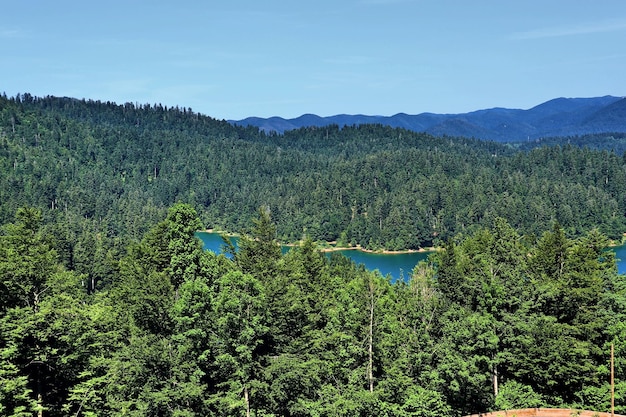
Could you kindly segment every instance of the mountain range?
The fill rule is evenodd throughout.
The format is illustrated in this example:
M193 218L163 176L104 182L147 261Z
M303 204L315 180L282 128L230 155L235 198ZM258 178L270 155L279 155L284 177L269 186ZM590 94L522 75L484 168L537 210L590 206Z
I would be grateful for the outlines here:
M526 110L520 109L494 108L459 114L446 114L424 113L413 115L400 113L390 116L349 115L345 114L323 117L313 114L307 114L291 119L276 117L265 118L251 117L241 120L229 120L230 123L242 126L255 126L267 132L274 131L278 133L310 126L320 127L330 125L348 126L366 124L379 124L432 134L436 136L457 136L504 142L531 140L549 137L568 136L602 133L626 132L626 97L605 96L592 98L559 98L553 99Z

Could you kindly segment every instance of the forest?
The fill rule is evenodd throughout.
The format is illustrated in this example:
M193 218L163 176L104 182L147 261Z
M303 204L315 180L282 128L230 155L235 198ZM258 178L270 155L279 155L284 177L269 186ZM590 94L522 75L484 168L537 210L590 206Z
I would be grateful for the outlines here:
M264 133L255 128L241 128L185 109L127 103L123 105L55 97L38 98L25 94L12 98L0 97L0 223L8 222L18 208L27 205L42 209L47 224L67 225L61 233L74 243L100 232L109 247L110 239L139 240L177 201L193 205L206 227L234 233L244 233L259 206L269 206L277 227L278 239L285 243L297 242L305 235L316 241L336 241L342 245L358 245L370 249L402 250L436 246L458 234L467 234L492 223L494 218L503 217L522 234L540 235L551 223L558 222L570 236L578 236L595 227L615 241L626 231L626 158L622 152L625 134L574 141L568 137L559 145L527 144L507 145L472 139L433 136L377 125L346 127L303 128L280 135Z
M535 240L520 236L504 219L496 218L490 228L482 228L464 238L451 239L427 261L416 266L409 280L391 284L390 279L357 266L341 255L326 257L309 238L282 255L269 210L262 208L231 258L203 250L193 233L203 225L192 206L178 203L140 241L130 245L119 261L110 262L108 285L96 290L90 289L87 276L68 267L56 248L63 244L43 226L40 209L18 208L14 221L4 225L0 239L0 379L0 414L8 416L32 416L37 409L49 416L443 416L459 416L482 411L547 406L609 410L609 345L615 343L617 375L625 375L626 280L618 274L612 252L604 252L608 239L596 230L572 240L558 224ZM617 377L617 412L626 412L626 381Z
M460 416L483 411L545 406L609 411L609 349L614 343L616 356L616 413L626 413L626 329L626 284L607 245L621 239L626 228L626 155L615 152L624 135L580 139L594 147L574 143L505 145L472 139L431 136L380 126L306 128L277 135L234 126L184 109L150 105L108 103L23 94L0 101L0 416L95 416ZM440 248L397 283L355 264L339 254L324 255L317 243L330 241L376 249ZM194 232L208 228L241 233L237 251L225 241L224 255L203 250ZM280 252L283 242L298 242L288 253Z

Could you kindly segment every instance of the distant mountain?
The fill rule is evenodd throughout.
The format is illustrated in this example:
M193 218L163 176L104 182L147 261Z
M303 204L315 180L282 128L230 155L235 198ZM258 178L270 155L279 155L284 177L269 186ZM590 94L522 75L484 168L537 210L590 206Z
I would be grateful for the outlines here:
M595 129L599 131L608 129L615 132L619 131L623 132L624 125L626 120L626 97L613 103L595 112L586 119L584 121L583 125L591 129Z
M255 126L267 132L274 131L279 133L309 126L319 127L334 124L341 126L348 126L366 124L379 124L407 129L412 131L429 133L438 136L444 135L470 137L501 142L508 142L559 136L573 136L589 134L615 132L626 132L626 98L610 96L593 98L556 98L526 110L518 109L494 108L459 114L445 114L423 113L416 115L401 113L392 116L342 115L323 117L312 114L306 114L294 119L285 119L278 117L265 118L252 117L237 121L231 120L230 123L242 126Z

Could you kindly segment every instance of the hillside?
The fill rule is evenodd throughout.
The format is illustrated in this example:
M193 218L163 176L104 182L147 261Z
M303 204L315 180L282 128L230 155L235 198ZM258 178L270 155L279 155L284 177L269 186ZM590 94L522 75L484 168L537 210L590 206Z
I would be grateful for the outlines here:
M7 221L19 206L26 204L46 209L48 216L74 216L107 229L107 234L138 239L169 205L181 201L194 205L206 226L240 233L260 206L270 207L282 241L294 242L306 235L316 240L332 241L374 249L415 249L439 244L459 233L467 233L502 216L523 233L539 235L550 223L557 221L573 236L595 227L612 237L619 237L626 228L626 201L622 193L626 186L625 159L614 153L570 146L543 148L521 153L510 146L485 141L435 136L379 125L309 127L278 134L267 134L252 127L237 127L185 109L96 102L55 97L37 98L26 95L16 99L0 98L0 166L4 174L0 179L0 220Z
M626 284L607 245L626 231L626 157L610 151L570 145L518 150L517 145L432 135L379 125L306 127L280 135L232 125L185 109L24 95L0 101L0 415L23 417L45 410L45 416L218 416L247 415L318 416L423 416L456 417L488 411L560 406L577 410L608 410L608 349L614 342L618 359L625 353ZM373 248L415 248L435 244L441 248L413 269L407 279L394 282L335 253L323 254L314 240L331 240ZM228 257L203 250L195 233L206 226L243 233ZM616 360L616 412L624 413L626 362ZM299 241L285 254L279 241Z
M391 116L340 115L325 117L314 115L306 115L293 119L274 117L267 119L253 117L231 122L236 125L258 127L266 132L274 131L281 133L285 131L310 126L319 127L334 124L341 126L349 126L370 123L379 123L387 126L404 128L411 131L428 133L438 136L458 136L503 142L530 140L559 136L571 136L600 133L617 132L626 132L626 99L620 97L607 96L595 98L560 98L551 100L527 110L515 109L495 108L460 114L440 114L424 113L416 115L409 115L402 113Z

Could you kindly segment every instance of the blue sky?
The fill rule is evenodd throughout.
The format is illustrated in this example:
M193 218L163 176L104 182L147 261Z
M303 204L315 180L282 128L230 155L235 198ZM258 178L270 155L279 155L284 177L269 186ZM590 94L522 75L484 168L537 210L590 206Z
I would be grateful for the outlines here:
M27 92L37 96L54 95L106 101L177 105L220 119L239 119L249 116L292 118L308 112L324 116L342 114L392 115L396 113L458 113L493 107L528 108L555 97L626 96L626 0L321 0L301 3L293 0L163 1L24 0L3 2L0 14L0 91L10 96Z

